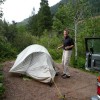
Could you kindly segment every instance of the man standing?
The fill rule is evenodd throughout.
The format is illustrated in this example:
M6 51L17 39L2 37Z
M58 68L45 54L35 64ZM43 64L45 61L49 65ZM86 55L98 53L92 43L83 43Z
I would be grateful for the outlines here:
M72 48L74 47L74 43L72 38L70 38L69 33L70 32L66 29L65 28L63 35L64 34L63 46L62 44L59 48L58 46L58 49L63 48L62 62L63 67L63 71L62 78L66 79L64 78L70 78L70 74L68 68L69 63L72 52Z

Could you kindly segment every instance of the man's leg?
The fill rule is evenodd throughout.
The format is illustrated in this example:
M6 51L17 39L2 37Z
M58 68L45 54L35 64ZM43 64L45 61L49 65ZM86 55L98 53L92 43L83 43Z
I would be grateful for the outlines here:
M65 50L63 50L62 59L62 65L64 71L64 60Z
M68 67L70 59L72 52L70 49L69 51L65 51L64 58L64 68L63 73L67 75L67 76L71 76L70 75Z

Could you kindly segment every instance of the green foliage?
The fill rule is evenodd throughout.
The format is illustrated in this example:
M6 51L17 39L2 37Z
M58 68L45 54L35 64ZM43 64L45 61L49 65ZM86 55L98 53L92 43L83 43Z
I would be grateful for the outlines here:
M17 33L18 33L17 30L18 32L16 25L16 23L14 21L13 24L9 24L4 20L5 21L0 20L0 27L1 31L0 29L0 35L3 35L9 42L13 43L14 39L15 38Z
M84 56L82 57L81 55L79 58L79 55L77 61L75 61L75 58L73 53L72 55L70 63L70 66L75 67L73 68L84 69L85 67L85 62L86 60Z
M71 27L73 24L74 19L73 18L73 11L70 4L66 4L68 5L60 5L57 12L56 13L53 19L53 24L52 28L57 31L61 31L65 29L67 27ZM70 23L70 24L69 25L69 23Z
M23 33L27 31L27 27L23 25L19 25L15 28L17 28L17 32L19 33Z
M17 33L17 29L16 24L13 24L9 26L9 30L6 36L9 42L10 41L12 43L13 43Z
M38 15L33 15L33 16L29 18L29 21L27 26L29 31L30 32L32 33L30 34L37 36L42 34L43 33L38 33Z
M56 33L51 31L52 32L48 32L46 29L44 32L44 35L41 36L41 39L40 37L37 43L44 46L45 47L46 47L53 58L55 60L61 59L62 55L61 57L62 53L62 50L57 50L57 48L59 45L60 43L61 45L61 40L60 42L61 38L60 40L61 36L60 38L56 36L58 35Z
M15 38L14 37L14 42L11 44L19 51L17 52L21 51L28 46L31 45L36 42L37 38L37 37L32 36L30 32L27 32L27 27L25 26L17 26L17 31L18 31Z
M46 29L47 30L51 30L52 22L52 18L50 10L50 7L48 5L48 0L41 0L40 7L39 11L37 15L34 15L31 17L30 18L28 26L28 30L34 35L36 36L40 36L43 35L43 31Z
M85 58L83 57L79 57L77 63L77 67L75 68L79 68L84 69L85 67L84 68L85 64Z
M61 1L54 5L50 8L52 15L54 15L57 11L60 5L63 4L67 4L68 2L68 0L61 0Z
M0 99L4 98L2 97L5 91L5 89L3 83L0 83Z
M53 48L54 50L57 46L59 42L60 43L61 42L57 36L56 33L52 32L49 32L45 30L44 33L45 34L41 36L39 43L43 45L48 48Z
M59 31L60 29L60 31L65 29L66 27L70 29L73 29L74 27L74 23L76 19L77 21L81 20L89 15L87 15L88 13L88 7L87 2L86 2L83 0L76 0L74 4L73 1L66 2L68 3L66 4L61 4L58 9L58 10L55 14L54 18L53 19L53 26L52 26L54 30Z
M81 69L84 69L85 67L85 59L86 61L85 56L85 51L86 50L82 50L82 48L79 47L78 49L79 53L78 51L78 58L76 62L75 59L75 50L73 50L70 63L70 66ZM81 49L82 51L80 51Z
M15 38L14 41L13 45L17 48L18 51L21 51L28 46L33 44L34 42L35 44L36 37L32 36L30 33L24 32L26 33L18 33Z
M5 38L8 33L9 28L8 27L8 23L4 20L5 21L0 20L0 35L5 36Z
M0 100L4 99L3 98L3 97L5 90L3 82L4 82L4 78L2 69L2 65L0 65Z
M48 0L41 0L40 7L40 9L38 13L38 30L39 32L43 32L45 29L50 30L51 28L52 23L52 19L51 15L50 8L48 5Z
M62 31L64 28L64 26L60 20L54 17L53 19L54 21L53 20L53 24L52 28L56 31Z
M4 77L2 76L4 75L0 75L0 83L3 82Z
M62 55L62 50L58 50L58 51L55 49L48 49L48 50L51 55L54 61L55 59L55 61L61 59ZM60 61L60 63L61 63L61 62Z
M0 36L0 61L5 60L7 58L11 58L15 57L16 53L16 51L11 45L11 44L6 41L4 37Z
M7 40L9 40L7 36L9 35L8 32L9 34L9 30L10 28L8 27L10 27L6 21L5 20L3 21L0 20L0 30L1 28L0 33L0 61L5 61L6 59L15 57L16 53L16 49L14 48L10 42L12 42ZM10 30L10 31L11 31L12 30ZM11 36L10 35L10 37L11 37Z
M0 8L0 18L2 18L3 14L3 12L1 8L1 7ZM0 0L0 5L1 6L1 4L3 4L5 0Z

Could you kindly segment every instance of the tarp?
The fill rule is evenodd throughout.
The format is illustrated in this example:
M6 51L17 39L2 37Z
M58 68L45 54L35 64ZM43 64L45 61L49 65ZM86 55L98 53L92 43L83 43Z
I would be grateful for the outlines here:
M13 66L10 70L9 72L16 73L26 74L26 75L31 77L41 82L47 83L54 79L56 73L54 69L54 63L52 58L46 48L40 45L36 44L32 45L31 45L26 48L18 55L16 60Z

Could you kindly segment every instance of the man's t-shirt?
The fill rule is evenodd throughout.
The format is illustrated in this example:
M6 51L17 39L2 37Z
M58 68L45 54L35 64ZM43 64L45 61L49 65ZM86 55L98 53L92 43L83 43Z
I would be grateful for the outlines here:
M65 48L65 47L69 46L74 45L74 43L73 39L68 36L65 38L64 37L63 44L63 49L66 50ZM67 50L72 50L72 48L68 49Z

